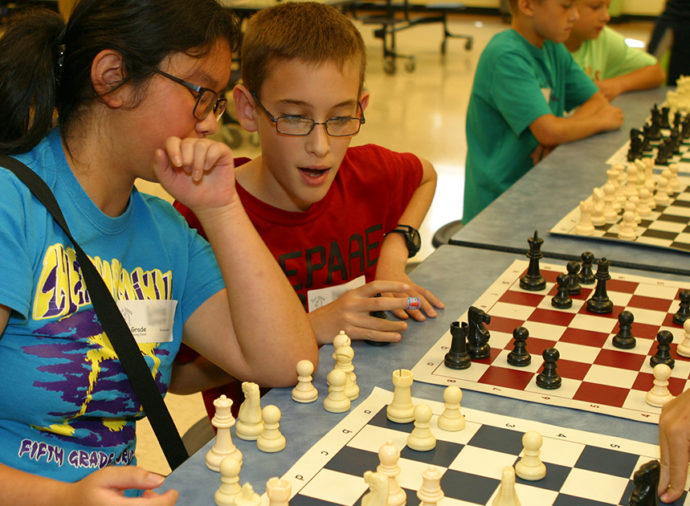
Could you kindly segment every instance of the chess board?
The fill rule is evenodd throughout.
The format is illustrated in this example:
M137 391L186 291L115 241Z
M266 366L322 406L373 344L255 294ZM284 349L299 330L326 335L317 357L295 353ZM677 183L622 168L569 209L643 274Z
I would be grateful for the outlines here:
M620 212L616 222L594 227L594 233L585 235L586 237L611 241L632 242L668 249L667 248L690 253L690 177L679 177L680 190L669 195L671 200L670 204L666 206L658 205L653 209L651 216L642 219L638 226L638 232L635 239L631 240L619 239L618 234L622 220ZM553 234L560 235L583 236L575 230L581 213L578 205L564 217L549 231Z
M564 266L541 263L541 273L547 282L545 290L531 293L520 288L519 279L526 271L528 262L517 259L480 297L473 305L485 311L492 318L489 324L491 353L488 359L474 360L467 370L452 370L443 364L451 343L450 331L446 332L429 350L412 369L415 380L442 385L454 384L462 388L547 404L563 406L653 423L658 423L660 409L646 404L645 395L653 386L652 368L648 360L656 351L656 335L664 328L673 334L672 354L676 360L668 388L676 396L686 389L690 372L690 361L676 354L676 345L683 340L683 328L671 321L679 306L678 293L689 286L674 282L613 272L607 284L608 294L614 305L613 314L597 315L586 311L586 300L592 295L595 285L582 285L582 294L573 297L573 306L568 309L555 309L550 300L557 293L556 276L566 270ZM561 353L556 370L562 378L562 387L547 391L536 385L536 378L543 364L542 351L553 346ZM521 325L528 329L527 349L533 359L528 367L515 367L508 364L507 356L513 347L513 330ZM614 348L611 340L618 330L618 314L625 309L634 314L632 331L637 340L635 348L628 350ZM459 321L468 321L466 312Z
M422 483L421 472L431 465L442 473L441 486L446 497L439 503L443 506L491 504L499 486L502 469L517 462L522 448L522 435L531 429L543 435L541 458L548 469L544 479L532 483L516 478L516 492L522 505L573 505L584 506L626 504L633 487L632 476L641 465L658 457L658 446L515 418L462 407L462 411L467 421L465 429L458 432L448 432L438 428L436 420L443 411L442 398L438 401L413 398L413 402L426 404L433 410L432 430L437 440L436 449L426 452L417 452L406 447L406 440L413 427L413 423L399 424L388 421L384 410L392 398L392 392L374 387L371 394L300 458L283 477L291 482L293 495L290 506L323 505L357 505L368 489L362 477L366 470L375 471L379 461L377 451L384 442L391 441L401 450L399 483L407 495L407 504L420 504L416 494ZM687 491L674 505L687 504Z
M659 172L672 163L676 163L679 168L679 174L690 174L690 142L686 140L680 145L680 153L672 156L666 165L654 165ZM621 164L625 164L629 163L627 158L630 142L627 141L605 162L610 165ZM656 159L658 142L656 143L651 151L645 153L642 158L652 158ZM662 131L668 134L668 130Z

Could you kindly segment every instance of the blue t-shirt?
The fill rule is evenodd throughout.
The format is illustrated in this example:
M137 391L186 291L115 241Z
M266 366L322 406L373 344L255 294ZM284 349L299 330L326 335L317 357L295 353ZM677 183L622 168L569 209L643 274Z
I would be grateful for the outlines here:
M7 326L0 339L0 462L13 468L71 483L106 465L134 463L135 423L142 415L127 378L106 337L90 303L72 245L46 209L12 173L0 167L0 303L12 309ZM147 302L152 300L177 301L169 342L140 342L139 346L161 392L167 391L172 363L181 343L183 323L203 302L225 286L209 244L188 227L182 218L167 202L134 190L124 213L114 219L102 213L89 198L66 163L59 132L54 129L34 150L17 157L41 176L54 193L73 235L94 263L116 300L129 300L136 311L145 307L146 318L157 319L161 307L169 308L174 302ZM130 316L120 307L126 319Z
M563 44L545 41L542 49L534 46L515 30L509 29L494 36L481 54L476 71L466 119L467 153L466 159L463 220L465 224L522 176L533 166L531 155L539 144L528 126L546 113L559 116L588 100L598 89L578 66Z

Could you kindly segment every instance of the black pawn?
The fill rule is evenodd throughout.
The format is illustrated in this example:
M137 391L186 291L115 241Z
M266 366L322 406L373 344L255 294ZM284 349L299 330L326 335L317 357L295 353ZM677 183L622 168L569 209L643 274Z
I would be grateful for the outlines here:
M594 283L596 279L593 270L594 256L592 252L586 251L581 254L582 263L580 273L579 272L580 283L588 285Z
M576 261L569 261L566 266L568 274L568 295L579 295L581 292L581 288L579 278L580 264Z
M385 341L365 340L365 343L372 346L385 346L390 344L389 342ZM369 313L371 316L382 319L387 319L386 312L381 310L377 310ZM381 297L381 293L377 293L374 297Z
M445 355L444 362L445 366L452 369L465 369L470 367L471 363L470 357L466 347L466 341L468 326L467 322L462 322L462 325L456 321L451 323L450 330L452 337L451 347L449 352Z
M561 378L556 371L557 365L557 361L559 358L559 352L554 348L547 348L542 354L544 360L543 371L537 376L536 383L540 388L549 389L558 389L561 385Z
M625 349L630 349L635 347L636 341L632 333L632 324L634 320L633 314L626 310L618 314L619 330L613 339L613 345L618 348Z
M600 314L607 314L613 312L613 304L607 294L606 282L611 278L609 272L609 262L605 257L599 260L595 277L597 281L594 294L591 298L587 300L587 310L593 313Z
M568 274L562 273L557 276L558 293L551 299L552 306L561 309L566 309L572 307L572 300L568 292L568 283L569 285Z
M491 317L483 310L474 306L470 306L468 310L468 317L467 346L469 355L473 359L485 359L490 357L490 347L488 343L491 334L483 324L490 323Z
M529 365L531 362L531 355L527 352L526 345L526 341L529 336L529 333L527 329L523 327L518 327L513 331L514 343L514 348L508 355L507 360L510 365L518 367L523 367Z
M660 477L660 465L658 461L654 460L643 465L634 473L633 478L634 487L629 498L629 506L657 506L659 503L657 497L657 493Z
M680 303L678 311L674 314L673 318L673 322L679 325L683 325L685 321L690 315L690 290L682 290L679 294Z
M675 361L671 354L671 343L673 340L673 336L671 332L667 330L661 330L656 337L658 345L656 354L650 358L650 364L653 369L658 363L663 363L672 368L674 367Z
M539 259L543 257L540 249L544 239L538 238L538 233L536 230L533 237L528 238L529 248L527 255L529 259L529 265L526 273L520 280L520 287L525 290L532 291L539 291L544 289L546 285L546 280L542 277L539 266Z

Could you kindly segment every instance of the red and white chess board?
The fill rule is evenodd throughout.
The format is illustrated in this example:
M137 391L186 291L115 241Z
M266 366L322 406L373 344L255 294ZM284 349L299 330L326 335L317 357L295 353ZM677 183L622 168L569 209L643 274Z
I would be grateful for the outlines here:
M530 292L520 288L519 279L526 271L528 261L516 260L485 292L473 305L485 311L492 318L489 324L491 353L488 359L474 360L467 370L453 370L443 364L451 343L450 331L446 332L419 361L412 370L415 380L442 385L454 384L462 388L547 404L557 405L653 423L657 423L661 409L646 404L645 395L653 386L652 368L648 360L656 351L656 336L661 329L670 330L674 337L672 351L675 361L669 385L672 394L677 395L686 389L690 372L690 360L676 354L676 346L684 337L683 328L671 321L679 306L678 294L681 290L690 288L690 281L686 284L658 279L617 273L614 268L607 284L608 294L614 305L614 311L606 316L587 312L586 301L593 293L595 285L582 285L582 294L573 297L573 306L568 309L555 309L550 300L557 293L556 276L567 271L564 266L541 263L541 272L547 283L544 291ZM561 353L556 370L562 378L561 388L546 391L536 385L536 378L543 365L542 351L553 346ZM507 356L513 347L512 331L520 325L528 329L527 349L532 357L531 364L525 368L508 365ZM618 330L618 313L628 309L634 316L632 331L637 341L634 349L624 350L613 347L612 339ZM466 312L458 320L468 321Z

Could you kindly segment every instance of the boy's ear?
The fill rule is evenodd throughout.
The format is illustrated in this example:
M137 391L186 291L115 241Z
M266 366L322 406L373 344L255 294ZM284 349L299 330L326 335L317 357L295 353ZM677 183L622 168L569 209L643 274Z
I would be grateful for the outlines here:
M237 84L233 89L233 97L236 111L237 119L241 127L250 132L254 132L258 130L257 117L258 112L255 101L249 90L243 84Z
M100 52L94 57L91 67L91 80L95 91L102 101L107 105L111 107L120 107L124 102L124 92L123 88L117 89L123 82L125 78L124 71L124 62L121 53L115 50L107 49Z
M362 92L360 95L359 101L361 105L363 113L365 111L368 105L370 94L369 92Z
M517 0L517 10L522 13L528 16L533 16L534 12L533 4L535 0Z

